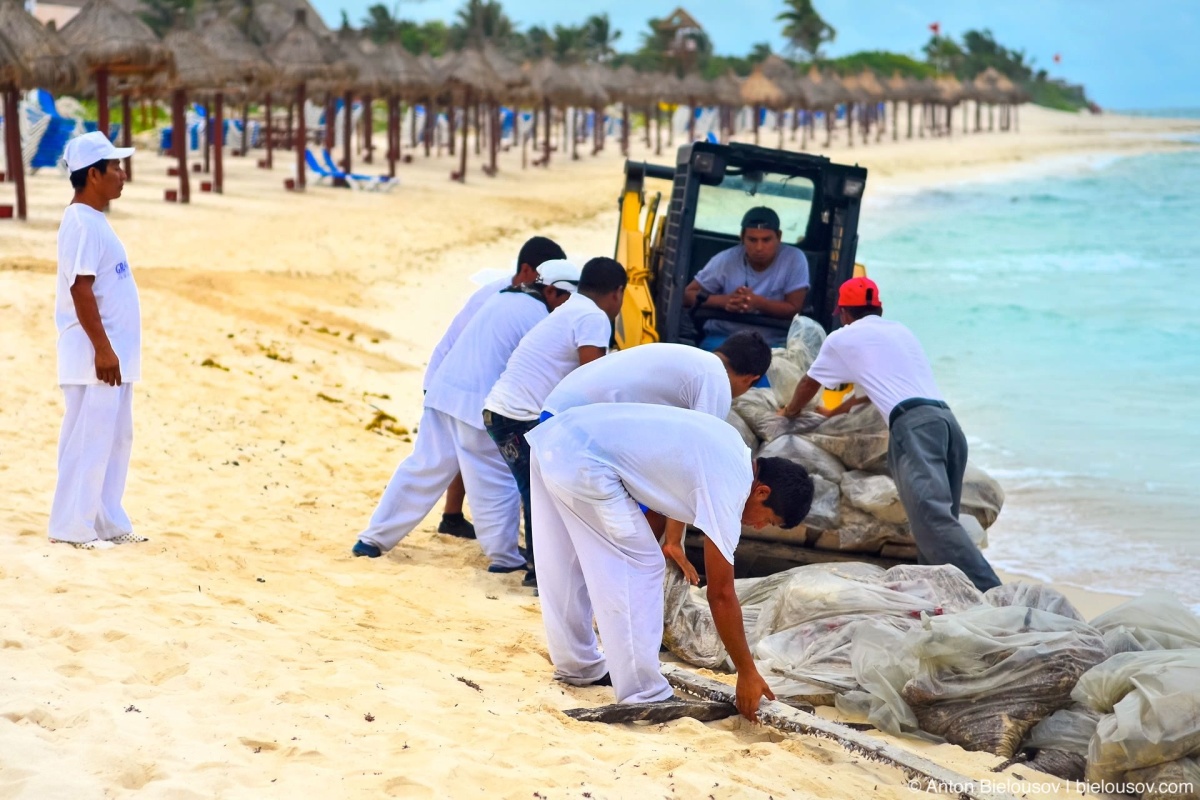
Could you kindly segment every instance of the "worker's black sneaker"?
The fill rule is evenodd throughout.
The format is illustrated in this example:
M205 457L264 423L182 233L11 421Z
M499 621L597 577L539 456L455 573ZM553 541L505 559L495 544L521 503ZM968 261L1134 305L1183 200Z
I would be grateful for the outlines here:
M612 686L612 683L610 673L607 672L599 678L585 685L587 686Z
M361 557L378 558L383 554L379 547L358 540L352 549L352 552L355 557Z
M458 514L444 514L436 532L460 538L469 539L476 539L476 533L473 524L469 521L460 513Z
M526 587L537 588L537 579L535 570L531 568L532 569L527 570L526 574L522 582L522 586Z
M492 564L487 567L487 572L494 574L507 574L515 572L528 570L526 565L509 567Z

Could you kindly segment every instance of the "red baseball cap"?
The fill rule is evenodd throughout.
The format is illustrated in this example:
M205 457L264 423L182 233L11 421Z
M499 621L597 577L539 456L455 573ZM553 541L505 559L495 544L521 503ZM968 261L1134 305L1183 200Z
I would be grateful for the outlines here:
M882 308L882 304L877 283L865 277L855 277L843 283L839 289L838 307L873 307Z

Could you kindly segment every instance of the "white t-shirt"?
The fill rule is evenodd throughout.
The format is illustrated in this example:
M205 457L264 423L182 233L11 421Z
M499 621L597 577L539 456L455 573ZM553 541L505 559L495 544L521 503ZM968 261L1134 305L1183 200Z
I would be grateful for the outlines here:
M93 291L104 330L118 359L123 383L139 381L141 377L141 328L139 295L128 261L125 249L102 212L82 203L71 203L64 212L57 239L58 262L55 319L58 335L58 382L62 385L99 384L95 369L95 349L79 321L70 290L80 275L94 276Z
M487 301L466 326L432 378L424 402L425 407L441 411L482 430L484 426L482 415L485 397L502 373L511 355L524 336L550 312L539 298L520 292L502 292Z
M528 333L513 352L502 375L492 388L484 403L486 409L515 420L537 420L547 397L560 381L580 366L578 349L587 345L607 350L612 333L612 324L606 313L600 309L592 299L576 293Z
M604 506L628 495L644 506L704 531L731 565L741 533L741 518L754 481L750 452L735 429L720 418L688 409L636 403L604 403L573 408L537 426L526 435L545 478L568 488L582 501Z
M911 398L944 399L936 384L930 364L919 342L913 333L902 324L875 316L866 316L830 334L806 374L829 389L845 383L856 383L856 393L861 390L887 420L896 404Z
M809 267L804 252L795 246L782 243L773 262L761 272L749 267L744 246L739 244L717 254L696 274L695 279L705 291L711 294L731 294L742 286L748 288L756 294L769 300L782 301L788 293L810 287ZM773 328L723 320L710 320L705 325L706 334L730 334L743 330L758 330L770 346L781 345L786 339L786 332Z
M489 299L511 284L512 278L502 278L487 284L476 290L452 320L445 333L432 352L423 381L423 390L428 390L434 374L467 325Z
M652 343L612 353L577 369L565 377L549 395L543 405L545 411L557 415L575 407L597 403L645 403L691 409L723 419L729 415L732 399L727 370L719 357L696 347L678 344Z

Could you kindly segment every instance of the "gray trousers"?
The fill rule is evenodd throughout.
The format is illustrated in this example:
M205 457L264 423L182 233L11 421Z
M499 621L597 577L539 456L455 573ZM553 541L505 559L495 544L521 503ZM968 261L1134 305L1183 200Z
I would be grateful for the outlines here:
M921 406L908 411L897 418L890 431L888 464L907 515L918 552L918 563L931 565L950 564L959 568L981 592L1000 585L1000 580L958 520L968 449L966 438L951 411L933 406Z

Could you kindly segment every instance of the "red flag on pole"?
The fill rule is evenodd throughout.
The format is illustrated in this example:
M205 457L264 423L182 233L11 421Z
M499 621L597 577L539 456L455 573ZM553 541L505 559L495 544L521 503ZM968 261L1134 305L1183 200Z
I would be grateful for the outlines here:
M935 36L940 35L940 22L934 22L929 25L929 28Z
M1061 63L1061 54L1056 53L1053 57L1053 61L1057 64Z

